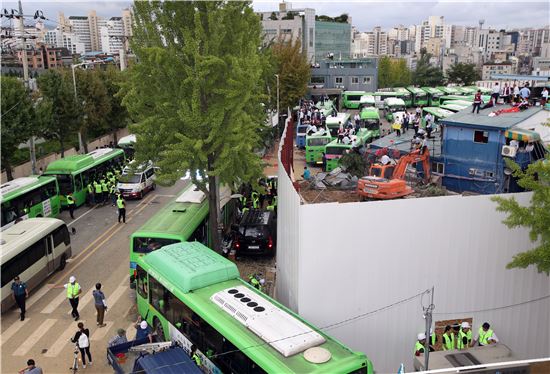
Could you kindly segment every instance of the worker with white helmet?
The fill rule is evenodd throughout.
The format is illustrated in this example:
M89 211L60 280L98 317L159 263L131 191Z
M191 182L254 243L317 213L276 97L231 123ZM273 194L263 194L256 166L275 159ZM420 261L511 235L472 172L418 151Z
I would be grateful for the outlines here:
M458 350L462 350L467 349L470 345L471 347L472 337L472 333L470 325L468 322L465 321L461 323L461 327L458 334L457 347Z
M425 349L426 336L425 333L419 333L417 336L417 341L415 344L414 352L415 356L419 356L424 353Z
M62 285L56 285L51 288L66 288L66 295L72 309L71 314L76 322L80 316L78 310L79 296L82 292L81 286L76 281L75 276L70 276L69 283Z

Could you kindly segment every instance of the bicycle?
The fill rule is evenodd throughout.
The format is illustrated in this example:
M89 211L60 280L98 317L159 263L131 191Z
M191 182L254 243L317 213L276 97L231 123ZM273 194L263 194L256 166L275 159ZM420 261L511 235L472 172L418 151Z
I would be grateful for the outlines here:
M68 369L74 374L76 374L78 371L78 357L79 351L78 344L75 344L74 351L73 361L72 366Z

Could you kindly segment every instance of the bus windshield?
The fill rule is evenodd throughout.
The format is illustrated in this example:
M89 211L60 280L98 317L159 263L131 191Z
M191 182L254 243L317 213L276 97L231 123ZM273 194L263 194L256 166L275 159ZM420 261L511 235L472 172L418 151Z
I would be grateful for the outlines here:
M369 119L364 121L365 125L365 129L366 128L370 130L377 130L379 127L379 120L375 119Z
M162 247L171 244L179 243L181 241L177 239L155 238L135 237L133 243L133 248L134 252L139 253L148 253L161 248Z
M346 95L346 99L349 101L360 101L362 95Z
M59 190L61 195L67 195L73 192L73 188L72 177L70 174L59 174L54 176L58 179Z
M327 147L326 150L326 154L329 155L340 155L344 154L347 149L348 151L348 148L346 147Z

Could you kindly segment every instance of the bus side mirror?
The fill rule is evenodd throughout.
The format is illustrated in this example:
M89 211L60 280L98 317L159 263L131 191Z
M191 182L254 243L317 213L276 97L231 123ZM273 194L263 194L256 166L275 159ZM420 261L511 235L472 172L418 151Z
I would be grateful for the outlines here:
M76 235L77 230L75 229L77 228L72 227L71 229L71 233L72 235Z

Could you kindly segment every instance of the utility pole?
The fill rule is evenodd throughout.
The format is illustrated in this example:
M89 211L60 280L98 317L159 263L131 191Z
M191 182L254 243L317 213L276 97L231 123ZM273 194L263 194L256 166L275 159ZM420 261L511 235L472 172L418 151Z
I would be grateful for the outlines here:
M429 354L430 350L431 336L430 332L432 321L432 313L435 306L433 303L434 299L434 288L433 285L430 294L430 303L428 307L424 308L424 317L426 321L426 331L425 333L426 337L424 351L424 356L425 360L424 365L424 370L427 371L429 370Z
M279 78L279 74L275 74L277 85L277 136L276 136L278 140L279 136L279 131L280 113L280 89L279 85L280 83Z

